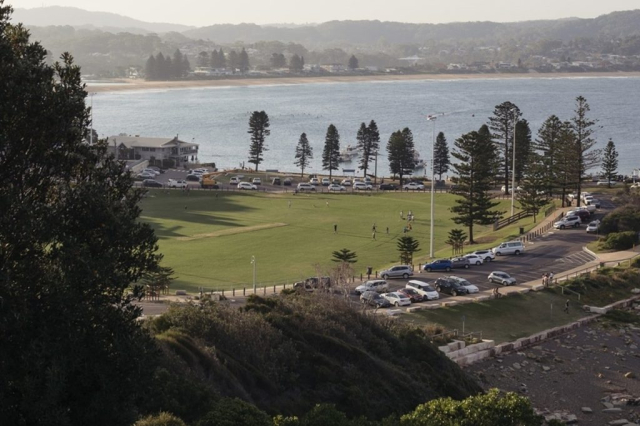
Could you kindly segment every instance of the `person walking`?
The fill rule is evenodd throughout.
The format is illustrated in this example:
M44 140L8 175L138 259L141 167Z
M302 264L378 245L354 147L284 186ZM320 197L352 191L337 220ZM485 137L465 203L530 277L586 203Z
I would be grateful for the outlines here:
M551 273L548 273L548 285L553 285L553 279L554 275L553 272L549 272Z
M403 215L403 211L401 209L400 214L400 219L403 220L404 219Z
M334 224L334 234L337 234L337 224Z
M376 240L376 234L375 229L372 234L372 239L375 240Z
M389 232L389 227L386 227L386 233L388 236Z
M568 298L565 303L565 308L564 306L563 312L567 313L568 315L569 313L569 306L570 302Z
M377 231L376 224L374 221L372 228L372 232L376 233L375 232Z

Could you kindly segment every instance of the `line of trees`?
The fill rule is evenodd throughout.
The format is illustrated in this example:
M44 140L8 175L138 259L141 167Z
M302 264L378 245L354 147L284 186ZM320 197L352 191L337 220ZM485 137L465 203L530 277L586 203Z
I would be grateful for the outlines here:
M187 77L190 70L190 65L187 56L182 54L178 48L174 53L173 58L166 56L166 57L160 52L155 57L151 55L146 62L145 71L147 80L170 80L181 79Z
M235 73L237 69L242 73L244 73L250 69L250 58L244 47L240 52L238 52L232 48L227 55L221 47L218 51L214 49L211 53L205 51L198 53L197 64L200 67L209 67L215 69L225 69L230 68ZM272 56L271 61L275 60Z

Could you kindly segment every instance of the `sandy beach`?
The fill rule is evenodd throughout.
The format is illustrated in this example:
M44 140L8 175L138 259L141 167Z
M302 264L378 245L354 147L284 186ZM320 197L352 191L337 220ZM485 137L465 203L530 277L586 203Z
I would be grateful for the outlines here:
M341 76L301 77L240 78L207 80L171 81L151 81L122 79L101 82L102 84L87 83L87 91L96 93L101 92L110 92L143 90L176 89L204 87L237 87L267 85L285 85L327 83L345 83L379 81L412 81L435 80L466 80L489 79L574 78L621 77L640 77L640 72L594 72L590 73L524 73L514 74L510 73L472 74L424 74L400 75Z

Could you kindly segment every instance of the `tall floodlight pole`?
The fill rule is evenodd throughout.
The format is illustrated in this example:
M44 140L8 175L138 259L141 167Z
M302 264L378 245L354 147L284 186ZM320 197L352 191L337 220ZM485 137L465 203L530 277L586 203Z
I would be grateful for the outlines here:
M431 194L430 217L430 258L434 258L434 220L435 198L435 154L436 132L436 120L438 115L443 115L442 113L440 114L428 115L427 120L433 122L433 140L432 144L431 167L432 171L431 178Z
M516 131L518 119L516 111L512 110L514 113L514 122L513 141L513 145L512 149L513 153L512 168L511 196L511 216L513 216L515 212L515 203L514 205L516 188L515 187L515 177L516 173L515 169L516 153Z
M253 294L256 294L256 261L255 256L252 256L251 259L251 263L253 266Z

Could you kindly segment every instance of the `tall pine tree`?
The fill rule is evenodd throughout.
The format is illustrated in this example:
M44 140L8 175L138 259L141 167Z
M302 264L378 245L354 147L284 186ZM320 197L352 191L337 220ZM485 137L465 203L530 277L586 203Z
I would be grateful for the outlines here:
M309 143L306 133L302 133L300 137L299 141L296 147L295 162L294 164L301 169L301 177L305 176L304 175L304 171L310 163L310 161L313 157L313 150Z
M238 69L239 67L241 73L245 73L249 70L250 66L249 58L248 54L245 49L246 48L243 48L239 55L238 60Z
M527 165L532 148L531 147L531 132L528 121L524 119L518 121L516 128L516 134L515 155L516 159L514 167L516 186L517 186L523 181L524 171Z
M401 187L403 184L404 175L410 174L415 167L414 148L413 135L409 128L406 128L401 131L399 130L392 134L387 144L388 161L391 173L399 176Z
M460 197L455 200L456 205L450 209L455 215L452 219L454 223L466 226L469 232L469 243L474 244L473 229L474 225L490 225L503 214L493 209L500 203L494 202L490 194L493 170L493 163L496 156L496 147L489 134L488 128L484 125L480 132L473 131L463 135L454 142L455 148L451 155L459 161L451 165L457 174L452 180L458 187L455 193Z
M609 140L603 152L602 161L602 172L604 176L608 183L608 187L611 187L611 182L614 181L617 174L618 162L618 153L615 147L615 145L612 139Z
M323 170L328 170L330 180L332 177L332 171L338 170L340 152L340 137L337 128L331 123L327 130L322 158L322 162Z
M270 131L269 129L270 125L269 118L265 111L253 111L249 120L249 128L248 133L252 136L250 137L251 143L249 153L249 163L255 164L255 171L258 171L258 166L263 160L263 154L267 149L265 142L266 136L270 136Z
M576 104L575 115L571 120L571 124L574 136L573 145L576 152L577 163L575 169L575 179L577 183L577 203L580 207L581 199L582 179L585 175L586 171L594 167L599 163L600 157L600 151L591 148L597 143L593 136L593 126L597 123L586 116L590 110L589 105L584 97L580 96L576 98Z
M493 116L489 118L489 126L501 156L502 166L502 178L504 182L505 189L505 193L509 193L509 188L511 183L512 153L514 125L519 120L522 115L518 107L511 102L507 101L500 104L495 107Z
M448 172L450 164L450 159L449 150L445 136L443 132L439 132L438 136L437 134L434 150L434 163L433 165L435 174L439 175L438 176L438 180L442 180L442 175Z
M534 149L541 155L543 160L547 195L551 196L553 192L554 187L557 187L557 175L559 171L557 168L557 158L561 149L559 145L561 142L561 137L563 130L563 123L557 116L551 115L542 125L538 131L538 136L534 144Z
M546 192L547 187L545 163L543 157L536 153L531 153L528 157L525 167L523 171L522 190L518 192L517 198L522 210L533 215L535 223L538 214L542 208L551 201Z

